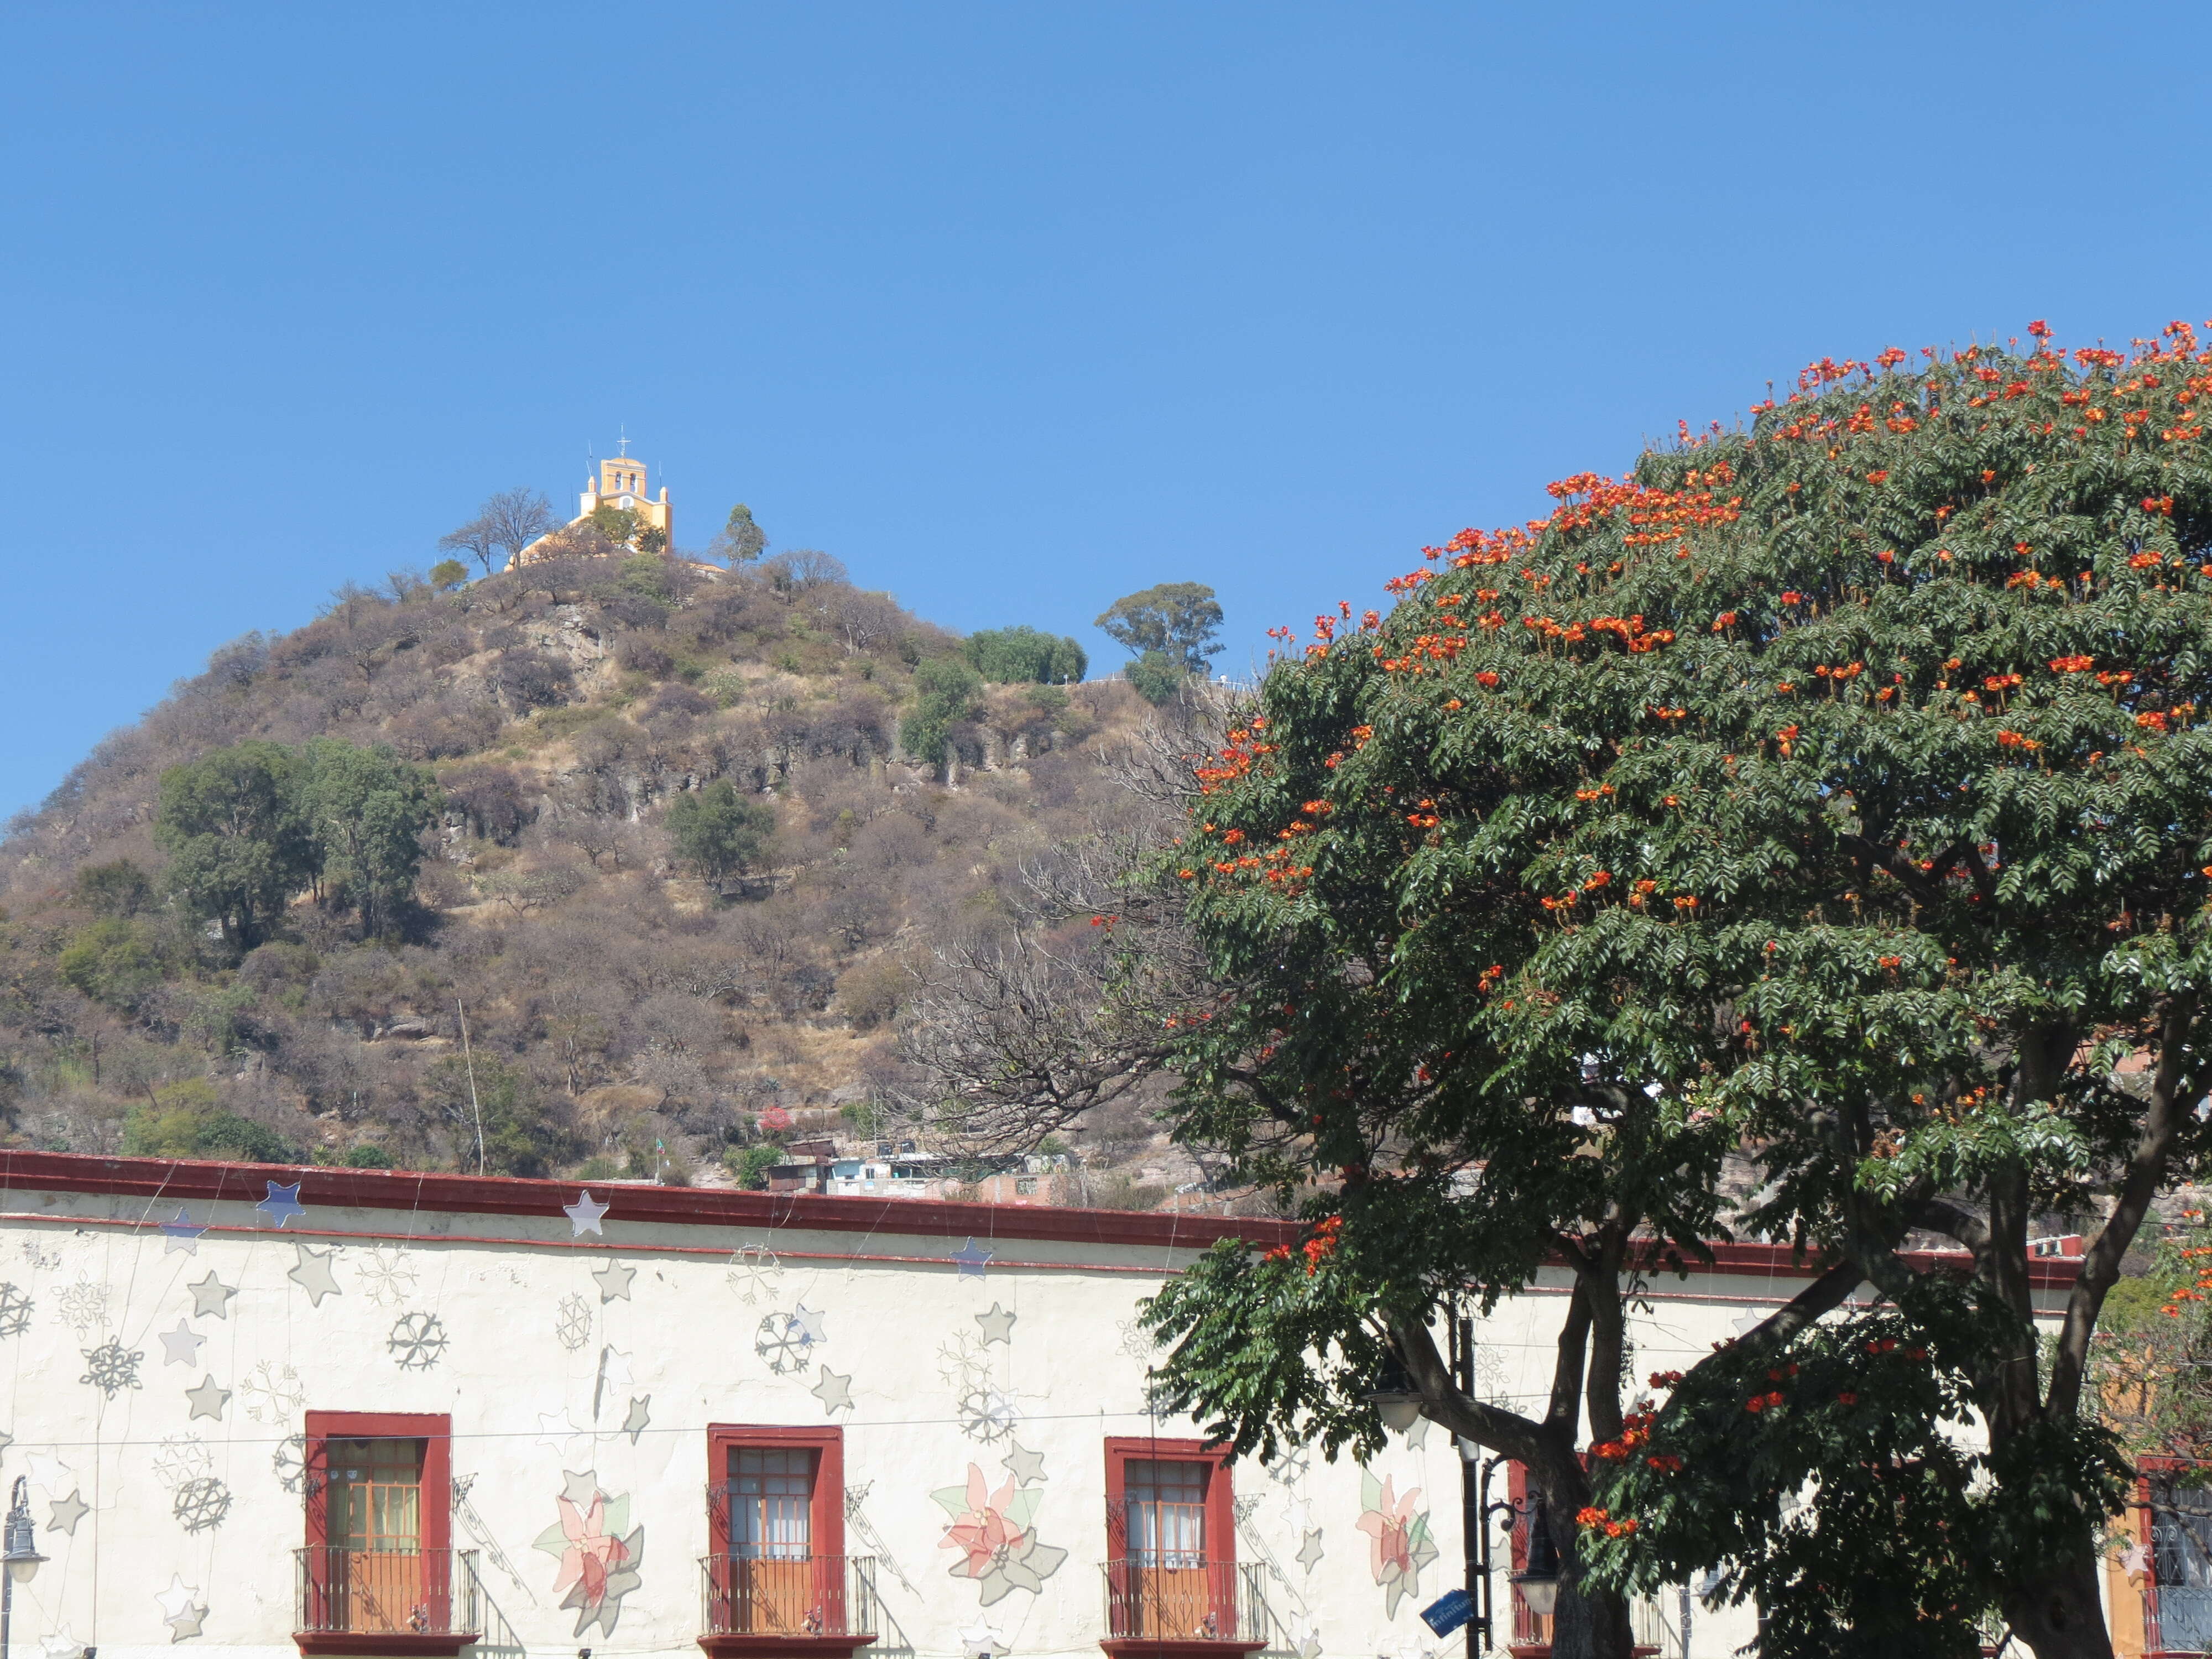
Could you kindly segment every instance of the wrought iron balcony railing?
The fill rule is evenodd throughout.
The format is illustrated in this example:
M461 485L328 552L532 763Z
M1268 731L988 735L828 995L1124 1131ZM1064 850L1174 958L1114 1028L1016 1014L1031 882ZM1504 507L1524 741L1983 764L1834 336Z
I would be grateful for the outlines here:
M702 1631L706 1635L813 1637L872 1640L878 1627L873 1558L811 1556L781 1559L721 1555L702 1557Z
M1254 1650L1268 1643L1273 1619L1264 1597L1264 1568L1257 1564L1229 1563L1165 1555L1158 1560L1127 1559L1103 1563L1109 1639L1182 1643L1214 1641Z
M480 1591L471 1550L362 1550L325 1546L296 1549L295 1632L303 1636L378 1636L475 1638L483 1630Z

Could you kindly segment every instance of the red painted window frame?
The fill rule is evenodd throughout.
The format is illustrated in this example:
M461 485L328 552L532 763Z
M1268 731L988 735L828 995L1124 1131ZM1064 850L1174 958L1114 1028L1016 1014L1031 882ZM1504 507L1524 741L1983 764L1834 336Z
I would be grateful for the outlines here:
M709 1490L720 1488L728 1482L728 1451L738 1448L813 1449L817 1455L810 1510L810 1556L844 1557L843 1456L842 1428L834 1425L817 1427L709 1424L708 1462ZM709 1553L726 1556L730 1553L727 1515L716 1517L710 1504Z
M825 1565L815 1575L816 1594L843 1602L845 1571L844 1460L842 1427L832 1425L813 1427L774 1425L709 1424L707 1431L709 1558L726 1561L730 1550L726 1508L718 1514L713 1494L728 1482L729 1451L738 1448L810 1449L817 1453L809 1510L809 1559ZM779 1659L779 1656L819 1656L821 1659L843 1659L872 1639L872 1633L847 1632L817 1636L794 1634L702 1634L697 1641L710 1659ZM714 1595L719 1577L709 1577L709 1595Z
M362 1438L410 1438L424 1441L421 1506L422 1551L444 1553L451 1575L451 1419L448 1413L364 1413L310 1410L305 1413L303 1474L305 1543L312 1549L328 1546L327 1486L328 1447L331 1441ZM377 1654L454 1656L479 1632L450 1632L444 1628L450 1621L450 1578L428 1587L438 1632L416 1635L405 1632L297 1632L294 1639L303 1655Z
M1206 1560L1233 1566L1237 1559L1232 1479L1228 1462L1229 1445L1189 1438L1166 1438L1146 1437L1109 1437L1104 1443L1106 1463L1106 1496L1109 1517L1120 1512L1126 1501L1127 1465L1133 1461L1201 1462L1209 1466L1205 1506Z
M1227 1443L1187 1437L1108 1437L1104 1442L1109 1555L1124 1565L1108 1570L1127 1573L1127 1465L1133 1461L1201 1462L1208 1466L1205 1512L1206 1568L1220 1575L1212 1589L1223 1631L1236 1631L1236 1540L1233 1484ZM1249 1655L1264 1645L1264 1639L1232 1636L1205 1640L1114 1634L1110 1630L1098 1644L1110 1659L1215 1659L1215 1656ZM1119 1593L1126 1595L1131 1587L1123 1582Z

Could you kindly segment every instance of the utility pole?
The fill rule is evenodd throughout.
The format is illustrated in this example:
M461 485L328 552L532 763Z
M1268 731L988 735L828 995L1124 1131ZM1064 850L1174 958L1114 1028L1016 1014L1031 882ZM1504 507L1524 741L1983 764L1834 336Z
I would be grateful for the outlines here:
M459 1029L464 1045L465 1062L471 1093L471 1107L479 1158L479 1175L486 1173L485 1146L471 1050L465 1020L465 1012L461 1000L457 997L457 1012L459 1017ZM6 1659L5 1652L0 1652L0 1659Z

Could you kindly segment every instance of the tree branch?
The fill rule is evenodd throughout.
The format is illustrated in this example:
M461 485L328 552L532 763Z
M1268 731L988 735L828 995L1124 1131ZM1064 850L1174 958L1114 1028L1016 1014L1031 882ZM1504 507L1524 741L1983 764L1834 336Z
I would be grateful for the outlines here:
M2044 1409L2045 1418L2055 1420L2072 1416L2078 1408L2090 1342L2105 1298L2163 1180L2182 1128L2179 1091L2185 1054L2197 1010L2197 994L2193 990L2175 996L2160 1020L2160 1053L2142 1129L2112 1212L2086 1253L2068 1304L2065 1319L2057 1340Z

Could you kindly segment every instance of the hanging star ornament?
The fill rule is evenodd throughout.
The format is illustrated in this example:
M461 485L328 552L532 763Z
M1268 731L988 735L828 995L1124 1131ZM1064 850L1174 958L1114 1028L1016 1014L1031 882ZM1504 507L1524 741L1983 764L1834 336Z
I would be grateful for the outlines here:
M979 1248L971 1236L966 1241L962 1250L952 1254L950 1259L958 1265L958 1278L984 1278L987 1267L995 1257L996 1250L988 1248Z
M185 1397L192 1403L188 1420L204 1417L220 1422L231 1394L216 1384L210 1372L198 1388L185 1390Z
M589 1507L599 1491L596 1473L592 1471L577 1473L563 1469L563 1498L580 1510Z
M165 1352L165 1364L183 1364L190 1367L197 1364L198 1351L207 1339L191 1329L185 1318L181 1317L174 1331L156 1333Z
M317 1251L303 1243L295 1244L299 1261L286 1275L308 1292L312 1305L318 1307L327 1296L343 1294L335 1279L332 1269L333 1250Z
M796 1306L792 1317L809 1346L826 1344L827 1337L823 1322L826 1316L824 1311L811 1310L801 1304Z
M27 1460L30 1482L52 1494L58 1491L62 1483L70 1474L70 1467L52 1451L40 1451L29 1454Z
M173 1220L161 1224L160 1231L165 1237L164 1255L179 1251L196 1255L198 1241L206 1230L205 1225L191 1224L186 1209L180 1206Z
M155 1592L154 1596L166 1620L173 1619L186 1612L193 1604L198 1594L198 1586L185 1586L179 1575L173 1572L172 1583L167 1589Z
M227 1305L237 1293L235 1288L222 1285L214 1269L204 1279L188 1286L194 1297L193 1316L212 1316L228 1319Z
M629 1402L629 1411L620 1431L628 1435L634 1446L644 1430L649 1425L650 1419L649 1413L650 1395L632 1398Z
M254 1206L256 1212L267 1216L274 1225L282 1228L293 1219L305 1213L305 1206L298 1200L301 1182L295 1182L288 1187L273 1181L267 1181L267 1196Z
M183 1613L163 1620L172 1630L172 1644L183 1640L200 1637L209 1609L204 1605L195 1603Z
M51 1504L46 1530L60 1532L73 1537L76 1525L89 1510L91 1506L82 1500L81 1491L73 1491L67 1498L55 1498Z
M1046 1480L1042 1454L1022 1446L1018 1443L1012 1443L1010 1450L1002 1461L1003 1466L1018 1486L1025 1486Z
M1294 1558L1309 1576L1323 1558L1322 1530L1318 1528L1304 1532L1301 1547Z
M580 1237L587 1231L594 1235L604 1236L601 1222L610 1207L607 1204L595 1200L586 1188L575 1202L562 1207L572 1224L572 1237Z
M841 1375L831 1370L825 1364L819 1367L819 1376L817 1384L809 1392L824 1405L825 1415L833 1415L841 1409L851 1409L854 1404L850 1387L852 1377L850 1374Z
M1001 1659L1011 1651L1008 1644L998 1631L986 1624L979 1623L956 1630L963 1659Z
M619 1263L611 1259L604 1267L593 1271L591 1275L598 1285L603 1306L617 1298L632 1299L631 1285L637 1270L635 1267Z
M1018 1319L1018 1314L1004 1310L995 1302L988 1312L973 1316L981 1328L987 1344L1005 1344L1010 1346L1012 1330Z

